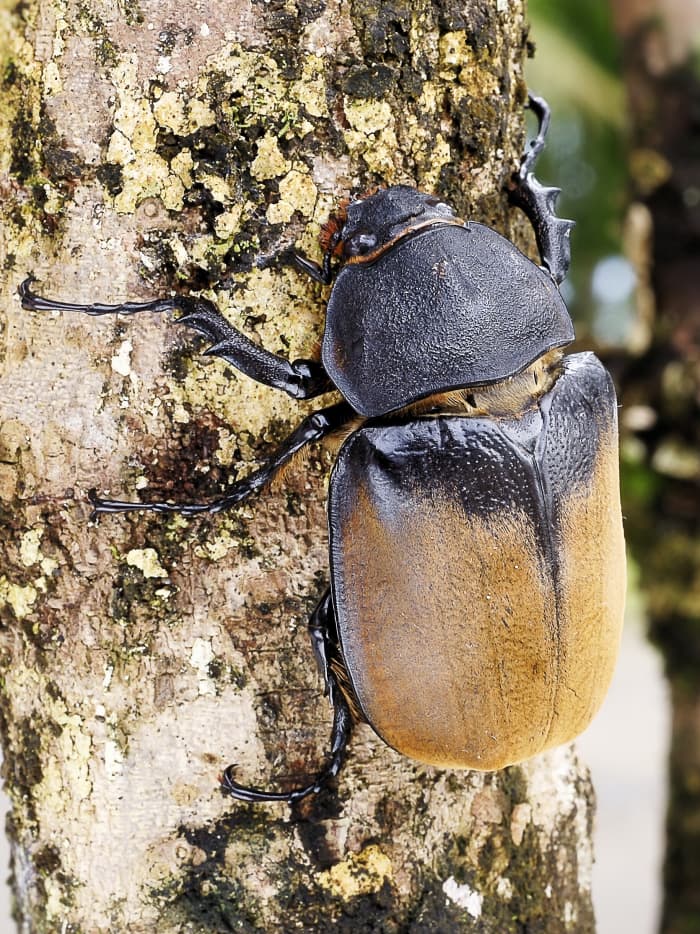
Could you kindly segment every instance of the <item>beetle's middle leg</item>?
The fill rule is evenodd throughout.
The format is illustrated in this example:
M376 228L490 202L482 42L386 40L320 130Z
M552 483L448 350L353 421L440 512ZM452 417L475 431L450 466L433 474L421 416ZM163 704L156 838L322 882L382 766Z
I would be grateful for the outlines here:
M148 503L103 499L98 496L96 490L90 490L88 495L93 507L93 518L101 514L140 511L163 513L176 513L187 516L218 513L234 506L269 483L277 472L299 451L307 444L318 441L340 428L357 414L347 402L341 402L312 413L304 419L294 432L286 438L272 458L260 468L234 484L230 492L224 496L206 503L186 503L154 502Z
M230 766L224 771L222 783L225 790L238 799L250 802L263 801L285 801L291 804L309 795L319 792L341 769L353 724L353 714L343 689L339 683L334 663L338 656L338 641L336 620L330 590L326 590L309 621L309 631L315 656L324 679L327 693L334 709L334 717L331 738L331 748L329 762L312 783L289 792L268 792L241 785L233 779L234 766Z

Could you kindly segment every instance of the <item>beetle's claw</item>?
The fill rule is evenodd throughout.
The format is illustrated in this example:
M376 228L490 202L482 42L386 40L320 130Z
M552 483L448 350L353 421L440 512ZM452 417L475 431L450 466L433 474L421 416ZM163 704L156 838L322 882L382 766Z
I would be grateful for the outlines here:
M30 273L26 277L19 285L17 290L20 297L23 308L31 307L31 302L34 297L30 287L32 283L36 281L36 277ZM29 304L25 304L26 301Z
M17 293L20 298L20 302L25 311L42 311L42 303L46 303L46 300L32 291L31 287L33 283L37 281L36 275L30 272L27 276L17 287Z
M100 505L102 501L98 496L97 489L93 487L87 491L87 498L93 508L90 514L89 519L90 522L99 522L99 517L101 512Z

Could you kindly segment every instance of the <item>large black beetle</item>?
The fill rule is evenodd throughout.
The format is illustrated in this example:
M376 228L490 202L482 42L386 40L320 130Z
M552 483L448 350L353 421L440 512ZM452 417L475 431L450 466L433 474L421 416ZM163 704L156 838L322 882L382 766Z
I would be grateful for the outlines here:
M547 130L548 108L542 99L529 99L541 123L509 194L530 217L544 266L536 266L498 233L477 223L463 222L441 200L406 186L391 187L349 204L329 234L322 266L295 255L298 266L321 283L334 283L328 306L321 361L287 361L248 341L206 299L180 296L141 303L79 305L44 299L31 291L29 279L19 289L26 309L78 311L93 315L175 310L177 320L215 342L208 350L256 380L303 400L337 388L344 400L309 415L265 466L235 484L228 495L207 504L131 503L91 497L95 514L140 510L196 515L226 510L265 485L303 446L350 427L332 470L328 502L331 584L309 621L311 640L334 710L330 762L310 785L288 792L273 793L240 786L227 768L223 786L239 799L294 801L320 789L340 768L354 719L363 717L390 746L418 760L445 767L497 769L574 738L589 722L607 690L619 642L624 598L624 550L618 488L616 402L610 377L592 353L564 357L561 348L573 340L573 327L557 287L568 270L570 223L553 214L557 190L543 188L531 173Z

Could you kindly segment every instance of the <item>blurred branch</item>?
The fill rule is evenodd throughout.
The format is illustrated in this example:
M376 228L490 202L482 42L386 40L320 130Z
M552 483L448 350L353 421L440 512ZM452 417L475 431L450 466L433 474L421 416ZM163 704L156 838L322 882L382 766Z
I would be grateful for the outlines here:
M700 913L700 676L700 447L700 196L700 79L694 58L700 32L700 4L644 0L616 0L612 5L622 42L632 135L629 167L634 199L628 213L627 240L637 269L641 303L635 342L621 372L622 418L630 437L624 484L627 538L642 569L641 585L647 597L652 637L663 650L672 691L673 715L663 931L667 934L696 930Z
M536 37L536 56L528 65L529 84L535 89L546 87L549 101L554 107L564 102L598 121L603 121L620 130L624 127L624 90L620 81L587 53L580 45L561 29L546 20L533 18L533 33ZM557 67L560 62L566 62L566 68ZM556 66L556 76L552 73Z

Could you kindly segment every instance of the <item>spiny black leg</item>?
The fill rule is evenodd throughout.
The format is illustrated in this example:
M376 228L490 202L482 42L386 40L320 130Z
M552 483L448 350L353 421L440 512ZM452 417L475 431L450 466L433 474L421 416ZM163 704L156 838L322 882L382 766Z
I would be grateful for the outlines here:
M526 213L534 229L542 262L558 284L566 277L570 263L570 233L575 222L555 216L555 207L561 189L543 186L534 175L534 166L544 146L550 118L550 110L545 100L530 94L528 107L536 114L539 123L538 132L522 159L520 169L513 179L514 183L509 192L509 199Z
M311 617L309 627L315 654L326 683L326 689L335 710L331 738L331 750L328 764L316 777L312 783L289 792L268 792L240 785L233 778L235 766L228 766L224 772L222 783L224 789L237 799L250 802L284 801L290 804L319 791L340 771L344 760L345 752L352 731L353 719L351 711L329 663L332 654L336 654L337 635L335 618L330 591L326 591Z
M75 304L47 299L31 291L32 277L27 277L18 288L23 309L39 311L57 310L82 313L95 316L114 314L132 314L144 312L181 312L174 322L189 327L215 343L206 350L206 354L220 357L256 381L284 391L294 398L301 399L312 398L333 388L321 363L309 360L289 361L262 348L233 327L210 300L198 297L178 296L145 302L128 302L120 304Z
M324 682L324 695L329 697L331 704L334 705L335 698L332 694L332 686L335 682L331 673L330 662L334 645L337 645L337 635L330 588L328 588L317 605L308 622L308 630L314 656L320 673Z
M299 253L293 253L292 258L296 266L308 275L315 281L325 285L331 284L332 274L330 267L330 257L324 255L324 261L322 266Z
M313 413L306 417L292 434L288 436L271 459L256 471L234 484L230 492L224 496L208 503L197 503L181 504L166 502L144 503L103 499L97 496L96 490L90 490L88 496L93 506L92 519L103 513L117 513L134 511L164 513L176 513L187 516L218 513L234 506L267 484L278 470L306 445L321 439L347 422L355 413L348 403L342 402Z
M341 237L341 230L337 230L333 235L327 248L324 254L322 266L298 253L293 253L292 258L297 267L316 281L324 285L329 285L333 277L333 272L331 268L331 260L336 247Z
M336 620L330 588L324 594L309 620L308 629L316 662L324 681L324 695L328 696L331 705L335 708L339 696L350 702L351 712L355 719L362 718L357 700L354 693L341 652Z

